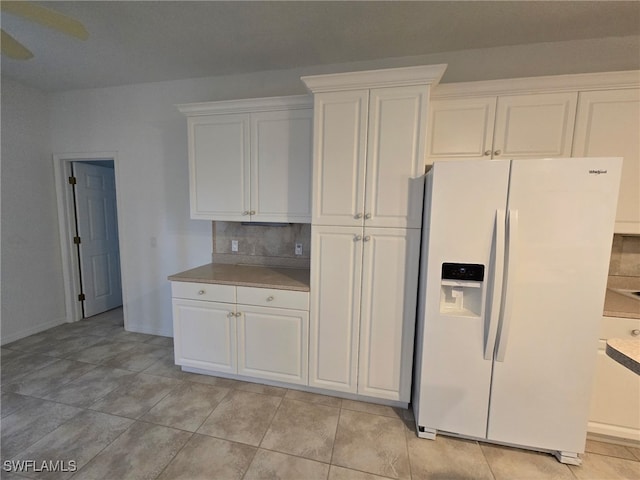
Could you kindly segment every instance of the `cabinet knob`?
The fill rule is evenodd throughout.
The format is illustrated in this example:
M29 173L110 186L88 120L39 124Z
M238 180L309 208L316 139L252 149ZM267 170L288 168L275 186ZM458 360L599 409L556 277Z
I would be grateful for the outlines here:
M635 336L639 336L640 334L640 329L635 329L631 331L631 335Z
M484 152L484 156L490 156L492 152L490 151L492 150L487 150Z
M362 218L362 214L360 213L358 213L353 216L355 217L353 218L358 219Z
M242 214L244 216L249 215L249 211L243 211Z
M369 237L368 235L364 237L363 240L364 242L368 242L370 239L370 235Z
M274 300L274 296L271 296L267 297L266 301L270 302Z
M242 314L242 312L237 312L236 314L235 312L235 317L240 317Z
M371 218L371 214L370 213L366 213L368 214L365 214L365 219L369 219Z
M251 214L249 215L255 215L256 213L256 211L255 210L251 210L249 213Z
M494 153L495 156L497 156L501 155L502 151L500 150L496 150Z
M235 313L233 312L229 312L227 316L228 318L235 317Z
M207 292L204 290L199 290L198 293L198 295L203 295Z
M354 241L359 241L363 238L362 237L361 235L357 235L355 236L354 237Z

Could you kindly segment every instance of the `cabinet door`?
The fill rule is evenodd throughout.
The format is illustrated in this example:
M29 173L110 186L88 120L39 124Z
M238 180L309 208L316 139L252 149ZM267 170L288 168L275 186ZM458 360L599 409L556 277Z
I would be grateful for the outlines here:
M623 157L623 166L615 228L615 233L640 234L640 190L639 186L640 172L640 90L636 89L581 92L576 123L573 156L605 157L616 156Z
M493 145L493 157L513 159L518 158L565 157L571 156L571 151L577 101L577 92L563 93L539 94L504 96L498 98Z
M420 229L408 229L365 228L364 235L363 269L360 332L358 387L358 394L404 402L410 401L417 294L420 240Z
M496 104L496 96L481 97L454 99L431 100L429 108L428 137L427 145L428 151L428 163L432 164L435 160L491 158L493 133Z
M231 304L180 299L173 298L174 341L175 361L179 365L227 373L236 373L236 329L234 313L235 305Z
M249 128L249 114L244 114L191 117L188 120L191 217L197 219L236 221L249 220L241 214L249 211L250 197Z
M351 226L362 225L364 210L364 195L368 98L368 90L356 91L321 93L314 95L314 149L312 223L318 225L334 225Z
M362 229L357 227L340 227L312 226L312 244L311 275L309 365L309 385L317 387L340 391L355 393L357 388L358 348L362 259Z
M427 112L428 85L380 88L370 90L365 197L365 226L376 227L421 228L424 181L426 116Z
M311 223L311 176L312 154L312 109L251 113L251 201L252 221Z
M238 305L238 374L298 384L308 384L308 326L309 314L305 311Z

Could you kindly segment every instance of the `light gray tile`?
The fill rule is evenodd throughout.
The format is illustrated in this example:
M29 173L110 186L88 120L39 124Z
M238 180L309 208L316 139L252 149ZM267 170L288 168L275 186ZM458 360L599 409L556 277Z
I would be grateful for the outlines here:
M105 365L116 368L120 368L135 371L142 371L149 367L159 359L168 355L172 354L172 349L165 347L150 345L142 343L138 343L135 347L109 360Z
M567 465L559 463L555 457L549 454L541 453L514 448L485 444L481 444L481 448L493 473L496 480L511 480L515 478L526 480L526 479L537 480L542 478L547 479L565 479L569 480L574 478Z
M70 337L63 340L56 340L46 345L42 345L31 350L35 353L38 353L55 357L64 357L98 343L102 341L102 337L89 335Z
M281 401L280 397L258 394L236 390L231 392L224 398L198 430L198 433L257 446L259 445L275 414L277 408Z
M2 392L0 401L1 409L1 417L3 418L25 408L38 404L39 400L35 398L9 392Z
M384 480L390 478L367 473L332 465L329 472L328 480ZM416 479L423 477L412 477ZM442 477L443 479L449 477ZM470 479L475 477L469 477ZM461 479L464 477L460 477Z
M117 388L91 405L90 409L131 418L138 418L145 414L149 410L172 390L183 383L178 380L162 377L139 374L129 379L124 385Z
M257 383L245 382L237 382L233 388L237 390L268 395L275 396L283 397L288 390L284 388L271 386Z
M70 354L65 358L95 364L102 364L123 354L133 349L137 344L133 342L117 342L103 339L102 341L82 350Z
M637 459L631 450L625 446L591 440L586 440L585 452L591 453L633 460L637 460Z
M157 338L153 335L127 331L123 329L122 331L110 337L111 340L118 341L122 341L143 343L145 342L150 343L149 341Z
M412 477L428 480L433 479L453 478L493 480L493 475L478 443L474 441L438 436L435 440L419 439L414 432L407 429L407 440Z
M330 462L337 425L340 412L338 408L292 400L284 398L262 442L260 447L324 462Z
M342 399L335 397L296 390L291 390L291 389L286 392L285 398L317 404L340 408L342 403Z
M18 382L23 378L32 373L36 370L59 360L56 358L44 355L34 354L24 354L26 355L17 356L6 362L2 362L1 377L1 382L3 386L12 383Z
M242 479L255 455L257 448L210 437L205 435L194 434L158 478L158 480L209 480L213 478L228 480L238 480Z
M405 425L401 419L342 409L338 425L332 460L332 464L387 477L405 479L410 477L410 471L407 444L405 437Z
M78 408L42 400L38 401L2 419L2 445L1 452L3 460L13 457L76 415L82 411Z
M192 434L183 431L142 422L137 422L128 429L76 474L77 478L85 480L94 480L98 479L111 480L116 479L123 480L130 479L143 480L156 478L184 445Z
M396 418L404 418L404 414L405 410L398 408L382 405L366 402L344 399L342 402L342 409L350 410Z
M156 345L168 347L174 347L173 338L171 337L155 336L151 336L154 338L152 338L145 343L147 343L152 345Z
M132 378L138 374L127 370L115 369L108 367L97 366L97 367L72 381L66 384L49 391L45 396L47 399L62 403L79 407L88 407L93 403L117 388L127 383Z
M119 334L123 332L124 330L123 326L117 325L107 322L93 322L90 328L87 329L87 331L96 336L106 337L110 339L114 336Z
M35 460L39 465L44 461L62 461L65 465L69 465L69 461L74 461L77 469L81 468L133 424L133 420L97 412L83 411L61 426L41 439L26 450L18 454L16 458ZM68 478L74 473L70 472L44 472L34 476L38 478Z
M60 359L21 378L19 382L3 386L3 391L9 391L21 394L41 397L47 394L51 390L67 383L95 368L92 364L62 359Z
M329 465L311 460L305 459L284 454L265 450L259 450L256 454L243 480L286 479L326 480L328 473Z
M230 390L225 388L187 382L179 388L174 390L152 408L148 413L143 416L142 420L188 431L196 431L214 409Z
M590 453L586 453L583 457L583 462L581 466L569 466L570 469L579 480L636 480L640 479L640 462Z

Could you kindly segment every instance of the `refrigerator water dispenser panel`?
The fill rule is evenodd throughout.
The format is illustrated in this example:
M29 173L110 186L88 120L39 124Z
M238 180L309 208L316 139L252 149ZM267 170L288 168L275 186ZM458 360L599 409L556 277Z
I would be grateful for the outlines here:
M485 266L480 264L446 263L442 264L441 286L440 313L457 316L480 317L482 310L482 306L484 275Z

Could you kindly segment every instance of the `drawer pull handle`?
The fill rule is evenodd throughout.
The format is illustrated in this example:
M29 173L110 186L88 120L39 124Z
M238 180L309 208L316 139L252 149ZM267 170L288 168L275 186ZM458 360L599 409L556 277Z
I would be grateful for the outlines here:
M206 293L205 290L199 290L198 293L198 295L204 295Z
M266 301L270 302L274 300L274 296L271 296L267 297Z
M640 334L640 329L635 329L631 331L631 335L635 336L639 336Z

